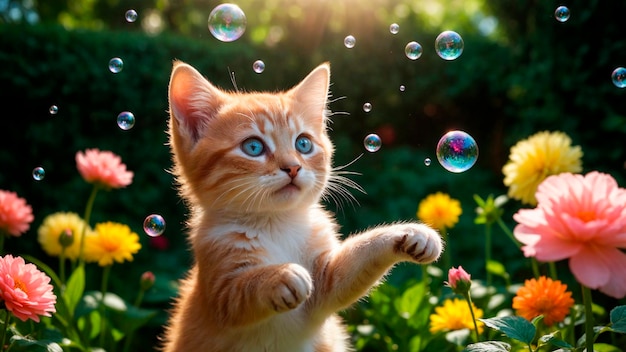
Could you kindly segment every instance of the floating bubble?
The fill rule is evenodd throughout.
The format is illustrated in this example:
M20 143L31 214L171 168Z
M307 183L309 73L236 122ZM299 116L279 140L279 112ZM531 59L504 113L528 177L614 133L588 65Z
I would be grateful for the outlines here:
M570 9L565 6L559 6L555 11L554 15L555 15L556 20L560 22L566 22L570 17Z
M400 85L399 90L402 92L404 92L406 88L405 87L404 85Z
M344 38L344 44L346 48L352 48L355 46L356 42L355 36L349 35Z
M451 131L442 136L437 145L436 153L439 163L447 170L451 172L458 173L466 171L474 165L478 157L478 148L474 139L468 133L461 131Z
M425 166L430 166L431 164L431 159L429 158L425 158L424 163Z
M414 41L410 41L405 47L405 51L406 57L412 60L416 60L420 57L421 57L423 51L422 46L418 43Z
M121 58L117 57L115 57L110 60L108 65L109 69L112 73L118 73L122 71L123 67L123 62Z
M253 64L253 71L259 74L263 72L265 68L265 63L261 60L256 60Z
M151 237L157 237L163 234L165 230L166 224L164 219L161 215L155 214L151 214L144 219L143 228L146 234Z
M626 68L622 67L618 67L613 71L611 76L613 84L617 87L620 88L625 88L626 86Z
M129 9L131 10L127 10L125 14L125 18L127 22L132 23L136 21L138 17L138 16L137 12L133 9Z
M56 115L58 112L58 107L55 105L51 105L49 109L49 113L52 115Z
M396 23L392 23L389 28L391 34L397 34L399 32L400 26Z
M378 151L381 147L382 145L382 141L380 137L376 134L370 134L365 137L364 142L364 146L366 150L370 152L374 152Z
M35 167L32 172L32 176L34 180L39 181L43 180L45 176L45 171L43 167Z
M224 3L214 8L209 15L208 22L208 27L211 34L217 39L223 42L231 42L240 38L243 34L245 32L247 21L245 14L241 8L234 4Z
M364 112L366 112L366 113L371 111L372 109L372 104L368 102L366 103L364 103L363 108Z
M135 124L135 118L132 112L126 111L124 111L117 115L117 124L121 130L128 130L132 128Z
M438 35L435 41L435 48L437 53L442 59L447 60L453 60L458 58L462 54L464 47L464 43L462 37L457 33L453 31L444 31Z

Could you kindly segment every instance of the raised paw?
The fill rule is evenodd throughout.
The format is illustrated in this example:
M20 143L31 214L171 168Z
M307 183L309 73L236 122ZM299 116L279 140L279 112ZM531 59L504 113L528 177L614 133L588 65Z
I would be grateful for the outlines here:
M394 244L394 251L398 253L404 253L410 256L413 261L424 264L435 261L441 255L443 244L440 235L432 228L424 224L411 223L392 225L395 239Z
M302 266L295 264L286 264L277 274L277 278L276 282L271 293L270 301L275 311L282 312L294 309L310 296L313 288L312 280L308 271Z

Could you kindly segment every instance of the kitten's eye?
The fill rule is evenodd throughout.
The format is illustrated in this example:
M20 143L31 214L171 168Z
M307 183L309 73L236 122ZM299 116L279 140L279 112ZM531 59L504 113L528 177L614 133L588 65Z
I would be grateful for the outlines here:
M310 138L302 135L296 139L295 146L298 151L303 154L307 154L311 152L313 148L313 144Z
M248 138L242 143L241 148L247 155L254 157L261 155L264 151L264 145L262 141L257 138Z

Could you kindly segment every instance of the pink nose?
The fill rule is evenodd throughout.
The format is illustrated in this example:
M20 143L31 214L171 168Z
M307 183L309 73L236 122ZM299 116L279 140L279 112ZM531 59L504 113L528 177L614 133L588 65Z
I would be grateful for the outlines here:
M281 170L287 173L292 179L296 177L298 173L298 172L301 168L301 166L299 165L292 165L294 166L290 166L282 168L281 169Z

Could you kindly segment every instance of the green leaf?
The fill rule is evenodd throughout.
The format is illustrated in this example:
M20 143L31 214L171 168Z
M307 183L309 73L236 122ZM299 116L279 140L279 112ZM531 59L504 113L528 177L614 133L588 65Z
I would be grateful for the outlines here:
M520 341L526 344L530 344L533 340L536 333L536 329L534 325L525 319L517 316L507 316L503 317L498 317L486 319L478 319L481 321L487 326L493 329L501 332L510 338Z
M609 344L601 343L594 343L593 348L594 352L621 352L623 351L619 348L615 346Z
M479 207L485 207L486 203L485 202L479 195L475 194L474 193L473 197L475 201Z
M407 289L402 295L402 296L395 300L394 303L396 310L402 318L408 319L414 315L417 309L420 305L425 294L425 284L421 282Z
M506 271L506 270L505 266L501 263L497 261L493 260L489 260L487 263L486 268L487 271L495 275L502 277L508 277L509 275Z
M110 311L110 317L112 322L118 329L126 334L128 334L138 329L150 321L153 317L157 315L158 311L139 308L129 305L125 311Z
M538 347L540 347L546 345L551 344L557 347L568 349L572 349L575 347L573 346L572 346L568 343L560 339L561 334L560 330L559 330L552 332L552 333L541 336L538 340Z
M66 287L62 294L64 300L67 306L69 313L73 316L78 303L81 299L83 295L85 287L85 276L84 267L78 266L74 271L68 280Z
M48 340L34 340L24 336L14 335L11 339L11 345L10 350L13 351L36 352L64 352L60 345L56 342Z
M468 345L463 351L466 352L507 352L511 350L511 346L505 342L497 341L489 341L485 342L481 342Z
M620 333L626 333L626 306L622 305L623 306L618 306L612 309L610 313L610 318L612 331Z

